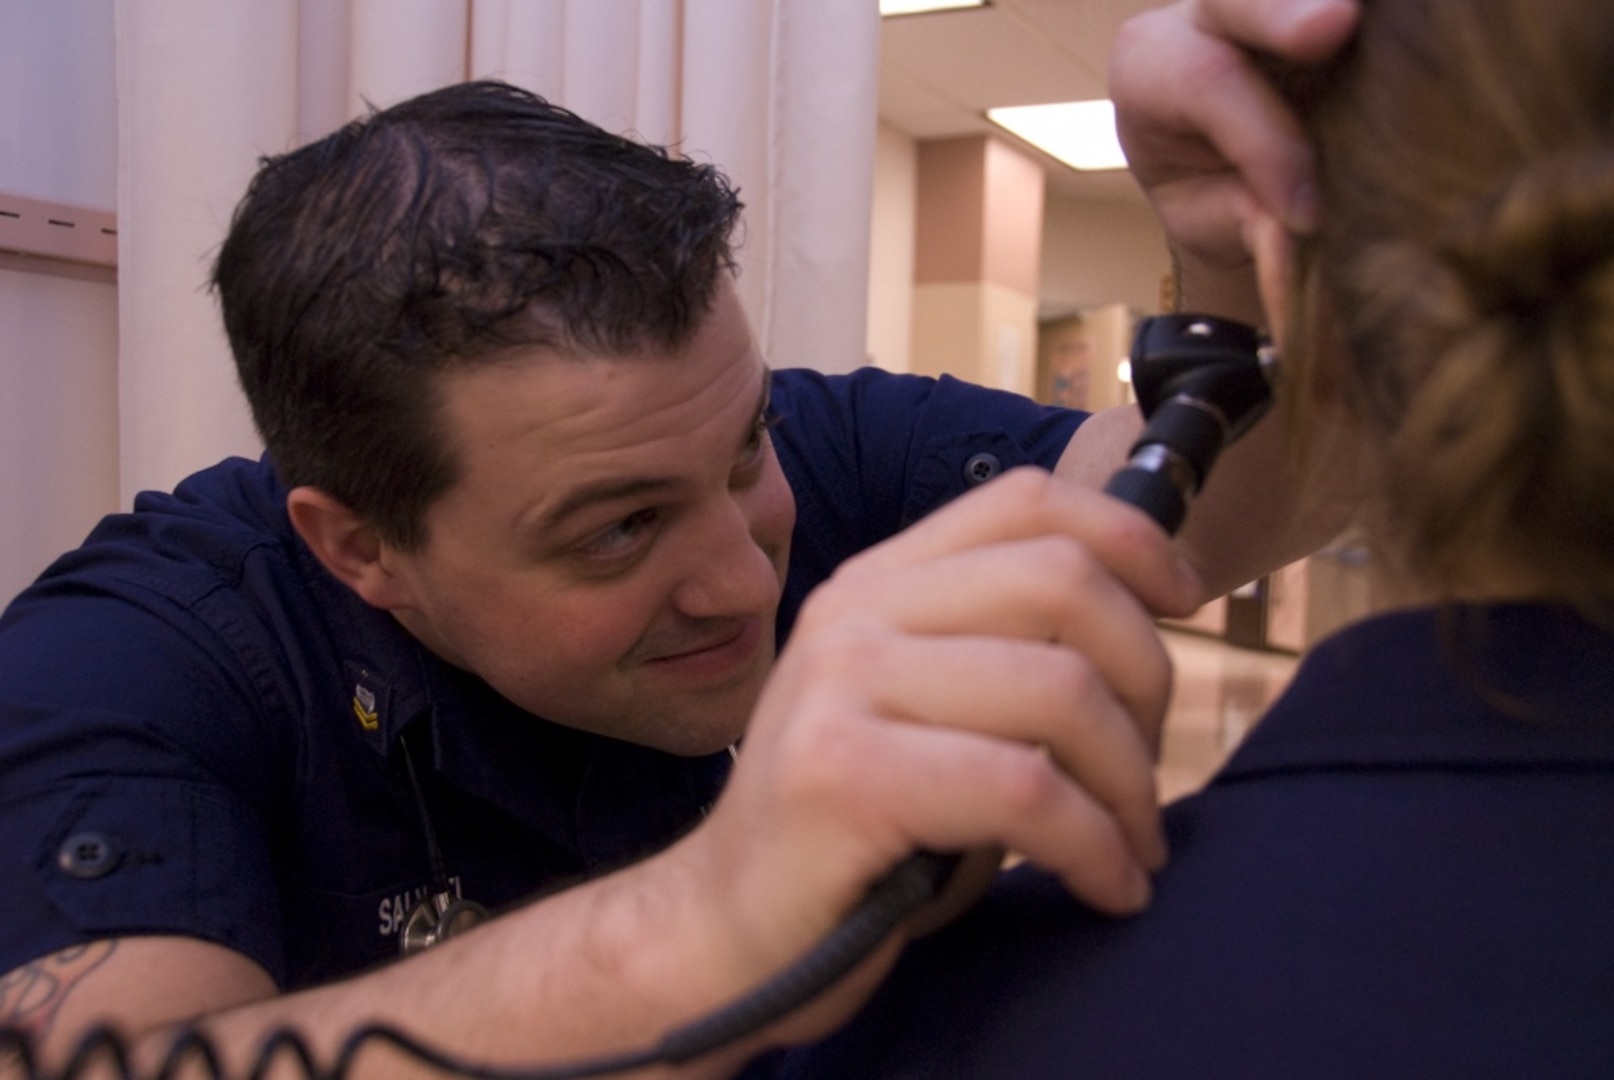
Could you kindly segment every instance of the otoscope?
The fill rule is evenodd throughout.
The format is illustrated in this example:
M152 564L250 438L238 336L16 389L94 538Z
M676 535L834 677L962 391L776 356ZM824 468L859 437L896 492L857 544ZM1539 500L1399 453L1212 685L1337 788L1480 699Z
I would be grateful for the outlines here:
M1145 511L1169 535L1175 535L1219 454L1251 428L1270 407L1277 354L1258 331L1242 323L1204 315L1174 314L1145 318L1139 324L1129 356L1132 381L1147 424L1130 449L1128 462L1109 479L1104 491ZM733 1005L666 1036L660 1061L680 1063L764 1026L815 996L846 974L909 915L941 894L962 857L951 853L919 852L904 861L873 888L861 905L802 961Z
M1175 535L1185 516L1189 500L1200 492L1209 470L1223 449L1243 435L1269 408L1277 354L1263 336L1249 326L1223 319L1179 314L1143 319L1138 329L1129 360L1133 384L1148 424L1131 449L1128 463L1112 477L1103 490L1146 511L1170 535Z
M1277 355L1259 332L1245 324L1205 315L1173 314L1142 319L1129 355L1132 382L1147 424L1129 451L1129 460L1107 483L1104 491L1145 511L1169 535L1175 535L1219 454L1250 429L1270 407ZM659 1061L679 1064L762 1027L829 987L871 952L903 919L941 894L961 858L956 853L918 852L882 879L846 920L802 961L729 1007L667 1035Z
M1130 450L1128 463L1109 480L1104 491L1142 509L1173 536L1221 452L1250 428L1269 407L1276 355L1255 329L1211 316L1177 314L1142 319L1130 353L1131 376L1147 425ZM671 1032L650 1048L613 1057L546 1068L492 1068L457 1060L420 1043L394 1028L376 1023L350 1032L329 1071L316 1071L310 1051L292 1031L274 1031L253 1065L252 1076L262 1075L275 1057L294 1058L308 1077L344 1078L359 1050L369 1042L386 1043L448 1074L492 1080L559 1080L606 1075L651 1065L684 1063L756 1031L816 997L868 956L906 917L939 896L962 857L957 854L920 852L895 867L830 935L796 963L730 1005ZM112 1031L98 1030L87 1035L60 1077L80 1076L93 1058L104 1054L123 1076L132 1078L122 1040ZM187 1028L175 1042L169 1061L192 1059L215 1077L223 1075L212 1047L200 1033ZM0 1029L0 1061L14 1053L28 1077L39 1078L27 1038L10 1029Z

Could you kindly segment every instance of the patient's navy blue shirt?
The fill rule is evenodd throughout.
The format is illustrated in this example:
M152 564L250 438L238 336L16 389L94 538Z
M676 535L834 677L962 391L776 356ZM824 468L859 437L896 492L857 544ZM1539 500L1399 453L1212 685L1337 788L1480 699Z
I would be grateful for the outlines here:
M1166 810L1170 855L1147 912L1130 919L1109 918L1075 901L1053 875L1026 865L1001 878L980 905L946 930L914 944L856 1020L819 1046L755 1062L745 1080L856 1077L862 1080L1133 1078L1137 1080L1408 1080L1541 1077L1601 1080L1614 1075L1614 831L1614 631L1552 604L1395 610L1360 622L1313 646L1283 695L1205 788Z
M727 774L728 754L692 760L566 728L519 710L476 678L430 655L387 614L369 607L329 575L293 533L272 463L232 459L190 477L171 494L143 493L130 513L105 518L82 547L61 558L0 617L0 964L0 972L69 946L111 936L176 933L220 943L257 961L286 989L326 980L396 956L402 921L432 880L421 814L399 747L405 733L447 872L461 895L498 909L644 856L685 832L715 798ZM782 642L806 593L843 561L1005 467L1055 463L1082 415L959 383L865 371L845 377L790 370L774 374L775 448L798 505L791 565L778 623Z

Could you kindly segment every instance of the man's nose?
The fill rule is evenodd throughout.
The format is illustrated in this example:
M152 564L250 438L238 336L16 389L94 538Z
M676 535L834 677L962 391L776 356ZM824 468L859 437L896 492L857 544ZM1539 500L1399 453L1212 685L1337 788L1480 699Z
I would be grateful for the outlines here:
M675 605L683 614L694 617L735 617L771 611L778 602L781 584L773 550L738 502L730 500L706 516L692 535L688 566L683 579L673 596Z

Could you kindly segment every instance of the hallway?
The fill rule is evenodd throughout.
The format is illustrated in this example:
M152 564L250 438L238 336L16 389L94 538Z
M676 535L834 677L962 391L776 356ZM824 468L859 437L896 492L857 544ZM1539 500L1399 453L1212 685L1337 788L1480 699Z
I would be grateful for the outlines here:
M1166 629L1163 637L1176 666L1175 684L1156 774L1161 800L1168 802L1198 789L1218 769L1273 700L1282 692L1300 661L1292 654L1253 650L1229 645L1218 639L1186 631Z

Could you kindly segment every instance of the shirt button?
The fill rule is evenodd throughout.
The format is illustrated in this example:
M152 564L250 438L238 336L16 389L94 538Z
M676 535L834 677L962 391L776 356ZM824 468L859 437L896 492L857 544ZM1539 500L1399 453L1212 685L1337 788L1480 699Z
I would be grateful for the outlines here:
M104 876L112 871L120 861L122 853L117 842L106 834L96 831L87 831L72 835L59 850L57 859L59 868L65 873L73 877L86 880L93 880Z
M1002 463L996 455L986 452L982 452L969 457L964 466L964 479L969 486L977 486L993 478L1002 471Z

